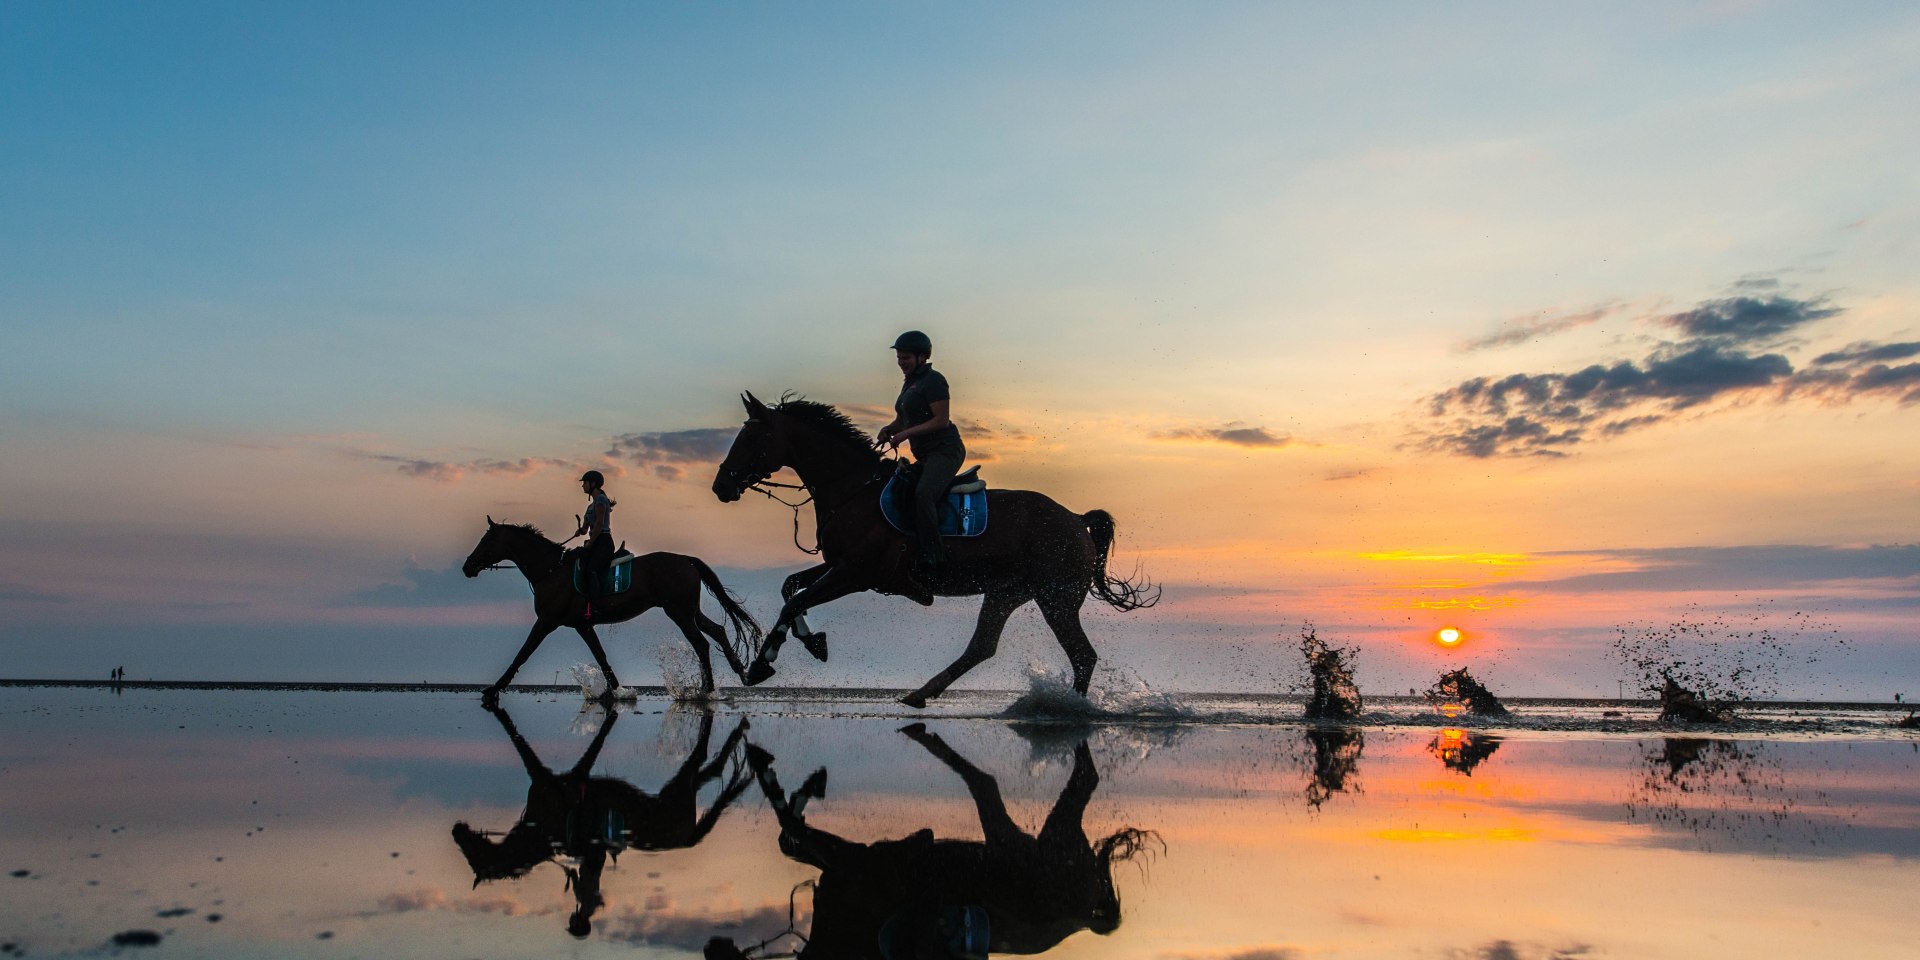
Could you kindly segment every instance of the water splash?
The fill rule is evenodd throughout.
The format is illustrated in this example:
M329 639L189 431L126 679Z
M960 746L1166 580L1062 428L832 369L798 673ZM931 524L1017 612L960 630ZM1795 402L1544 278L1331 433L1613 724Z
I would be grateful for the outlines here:
M1694 604L1671 624L1630 623L1620 627L1612 644L1613 654L1624 670L1626 684L1650 697L1660 697L1673 684L1710 709L1740 701L1777 697L1784 669L1792 668L1800 674L1826 658L1847 652L1850 644L1829 625L1800 610L1782 616L1769 604L1760 604L1746 614L1706 612Z
M607 690L608 685L605 676L597 666L592 664L576 664L570 668L573 679L580 687L583 698L591 700L599 699ZM613 691L613 698L619 700L637 700L639 693L630 687L622 686Z
M1444 712L1448 706L1481 716L1508 716L1509 712L1499 700L1469 673L1468 668L1462 667L1441 675L1436 683L1425 692L1425 700Z
M1038 721L1188 718L1193 712L1178 702L1174 695L1155 690L1135 672L1126 668L1106 669L1086 697L1074 690L1070 673L1055 671L1037 661L1031 661L1026 670L1028 689L1001 713L1003 717L1019 720Z
M1353 676L1357 652L1355 647L1334 647L1317 637L1314 627L1310 623L1302 626L1299 645L1311 689L1305 715L1309 718L1343 720L1355 719L1363 713L1364 705Z
M661 670L662 681L671 699L677 702L693 702L717 699L718 690L712 697L702 691L702 679L698 661L690 648L679 643L662 643L656 649L656 660Z

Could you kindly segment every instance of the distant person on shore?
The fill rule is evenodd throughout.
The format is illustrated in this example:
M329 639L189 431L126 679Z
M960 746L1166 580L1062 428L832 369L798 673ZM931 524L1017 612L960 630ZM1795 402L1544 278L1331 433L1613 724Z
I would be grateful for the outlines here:
M918 549L916 568L920 573L935 573L946 561L946 551L939 532L939 507L967 455L959 433L950 416L950 388L945 376L931 367L932 340L922 331L909 331L900 335L893 344L897 364L905 379L895 403L896 418L878 431L877 442L897 448L904 440L909 443L919 474L914 489L914 531Z
M616 504L604 491L604 476L599 470L589 470L580 477L583 492L590 498L575 536L587 536L585 544L573 551L581 566L584 593L587 600L586 619L590 622L594 616L594 605L601 595L603 577L610 565L615 550L610 527L610 512Z

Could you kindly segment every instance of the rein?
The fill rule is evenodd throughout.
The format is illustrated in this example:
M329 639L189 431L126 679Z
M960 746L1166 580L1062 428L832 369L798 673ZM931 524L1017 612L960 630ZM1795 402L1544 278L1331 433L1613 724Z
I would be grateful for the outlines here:
M750 489L790 509L793 515L793 542L797 549L810 556L818 556L822 551L818 544L813 548L806 548L799 540L801 507L818 502L814 490L806 484L791 484L763 479L748 485L746 489ZM775 493L773 489L803 491L807 496L797 502L787 500ZM881 459L882 466L891 464L896 472L902 459L896 453L895 457ZM828 511L830 515L861 492L857 490ZM886 470L875 471L874 479L884 475Z
M802 545L799 540L801 508L816 501L811 488L803 484L791 484L776 482L769 480L762 480L752 484L747 487L787 507L792 511L793 529L793 542L796 548L809 555L819 555L822 549L817 546L811 549ZM795 490L803 490L807 493L805 499L795 502L787 501L768 488Z

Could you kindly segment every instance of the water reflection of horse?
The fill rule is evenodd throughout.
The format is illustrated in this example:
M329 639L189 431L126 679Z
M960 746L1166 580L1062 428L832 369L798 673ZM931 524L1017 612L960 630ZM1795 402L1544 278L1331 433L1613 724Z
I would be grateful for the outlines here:
M790 576L782 589L785 604L745 679L753 685L773 675L772 663L796 617L810 609L851 594L870 590L909 597L928 605L934 596L985 595L973 636L962 655L902 701L918 708L994 653L1010 613L1029 601L1035 601L1072 665L1075 690L1086 694L1098 658L1080 622L1080 608L1089 594L1123 612L1152 605L1159 596L1147 583L1134 584L1107 575L1106 566L1116 532L1113 517L1101 509L1077 515L1041 493L997 489L988 493L990 524L981 536L950 540L951 561L922 581L911 573L909 541L885 521L878 500L887 479L886 465L864 432L831 406L795 398L769 407L749 394L743 395L748 417L716 475L712 490L722 502L733 502L783 468L793 468L815 505L817 541L825 562ZM827 659L823 635L800 636L815 657Z
M937 839L929 828L899 839L860 844L806 823L804 806L821 792L819 774L793 794L782 792L769 754L750 744L746 753L781 829L779 847L786 856L821 870L813 895L812 923L798 957L905 960L916 957L995 953L1034 954L1046 951L1081 929L1107 935L1120 925L1122 908L1112 880L1113 862L1131 859L1159 839L1151 832L1127 827L1097 841L1090 841L1081 822L1100 779L1084 739L1075 747L1072 773L1037 835L1026 834L1010 817L994 777L975 766L917 723L902 731L963 779L973 800L985 838L980 841ZM729 940L717 938L706 949L708 958L765 956L766 945L741 950ZM955 927L983 914L985 923L969 924L977 939L973 950L957 949Z
M522 572L533 589L536 621L521 649L502 675L484 691L484 699L494 699L549 634L563 625L574 628L586 643L608 684L603 698L609 698L620 685L593 625L625 622L658 606L677 625L693 648L701 669L701 694L710 694L715 687L709 652L709 638L718 645L734 673L745 675L744 659L754 653L760 641L761 627L704 562L695 557L659 552L633 558L632 585L627 592L602 596L591 622L585 619L585 600L573 587L571 565L563 562L564 549L529 525L496 523L488 517L488 529L462 566L469 579L500 562L511 562ZM699 609L702 586L719 602L732 630L731 635Z
M585 752L567 772L558 774L543 764L504 710L490 704L487 708L506 730L531 780L525 806L517 823L497 839L460 821L451 832L474 874L476 883L523 876L542 863L564 855L578 866L562 865L577 903L567 927L576 938L588 935L592 915L602 903L601 876L608 859L625 850L661 851L694 847L713 829L724 812L751 781L743 771L732 776L704 815L698 812L697 795L702 787L720 777L748 727L743 717L712 761L707 759L713 713L702 710L698 738L688 757L658 793L650 795L619 779L590 774L619 714L610 711Z

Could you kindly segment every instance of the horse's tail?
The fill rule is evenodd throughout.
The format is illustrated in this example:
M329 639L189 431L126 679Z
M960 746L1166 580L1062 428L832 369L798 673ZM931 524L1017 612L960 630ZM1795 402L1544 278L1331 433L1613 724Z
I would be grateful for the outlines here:
M713 570L703 561L696 557L690 557L698 572L702 583L720 605L727 618L732 634L729 645L743 663L752 661L759 656L763 638L763 629L735 595L721 582Z
M1107 568L1116 533L1114 518L1104 510L1095 510L1081 516L1096 547L1096 557L1089 584L1089 594L1122 611L1129 611L1153 606L1159 601L1162 590L1136 568L1133 582L1108 575Z

